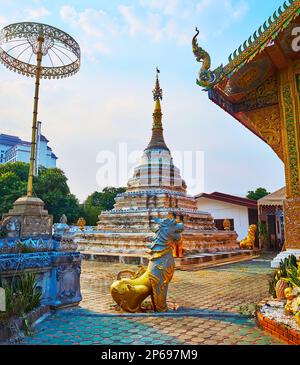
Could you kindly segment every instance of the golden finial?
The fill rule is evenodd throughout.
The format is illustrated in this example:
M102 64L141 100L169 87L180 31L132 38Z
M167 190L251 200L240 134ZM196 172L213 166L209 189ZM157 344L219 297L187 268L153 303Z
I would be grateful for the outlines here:
M162 113L161 109L160 100L162 100L162 90L160 86L159 77L160 70L156 67L156 81L155 86L153 90L153 95L155 103L154 112L153 111L153 116L152 135L151 140L145 151L156 149L161 149L169 151L169 150L165 143L163 135L162 117Z

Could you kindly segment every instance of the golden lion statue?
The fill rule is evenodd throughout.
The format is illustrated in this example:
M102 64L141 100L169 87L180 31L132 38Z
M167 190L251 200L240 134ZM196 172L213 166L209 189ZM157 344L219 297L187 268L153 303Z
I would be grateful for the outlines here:
M126 270L119 273L116 281L111 285L110 292L114 300L124 311L132 313L141 311L141 303L150 295L154 311L162 312L168 310L167 303L167 297L168 285L173 276L175 268L175 263L173 255L174 244L176 244L180 241L181 233L184 229L183 223L177 223L175 219L163 219L156 218L155 222L159 224L156 234L151 243L147 245L149 249L150 258L149 263L147 268L141 267L136 273ZM130 274L132 278L120 278L125 274Z
M256 232L257 226L255 225L250 225L249 229L248 230L248 236L240 242L240 247L241 249L245 249L252 250L254 247L256 236Z

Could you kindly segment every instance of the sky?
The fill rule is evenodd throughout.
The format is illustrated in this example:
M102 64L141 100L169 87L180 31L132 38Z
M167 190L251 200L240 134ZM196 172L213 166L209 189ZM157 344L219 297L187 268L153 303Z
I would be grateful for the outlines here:
M77 40L82 51L81 68L78 74L67 79L53 80L41 80L39 118L42 122L42 132L50 141L50 146L59 158L57 164L66 174L72 192L82 201L95 190L101 190L106 182L99 172L103 166L105 153L114 153L117 166L119 162L119 156L124 159L124 143L128 151L139 156L150 140L153 106L152 91L155 79L155 68L159 66L161 86L164 94L162 106L166 143L176 156L182 156L187 150L196 155L196 151L201 151L203 158L195 162L204 161L204 166L199 169L201 183L195 187L187 167L182 171L192 194L217 191L242 196L249 191L261 186L273 191L284 186L284 165L267 145L208 99L207 94L195 83L201 65L196 62L190 46L196 25L199 29L201 46L211 54L213 68L227 63L228 55L242 43L282 4L282 0L171 0L88 0L84 1L0 0L0 26L23 21L31 21L49 24L64 30ZM12 134L30 140L31 130L34 84L33 79L11 72L0 64L0 133ZM125 186L127 177L119 175L116 184ZM131 157L131 168L137 163ZM179 165L182 160L174 158Z

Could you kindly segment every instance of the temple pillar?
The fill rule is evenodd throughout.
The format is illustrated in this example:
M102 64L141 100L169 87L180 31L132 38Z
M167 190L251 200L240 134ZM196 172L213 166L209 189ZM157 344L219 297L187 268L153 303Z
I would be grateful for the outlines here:
M278 267L280 260L292 254L300 258L300 144L300 85L299 81L300 77L300 62L290 63L289 67L281 71L279 75L279 100L282 131L282 144L284 155L284 159L286 183L286 199L284 203L285 242L285 246L286 250L276 257L272 264L273 267Z

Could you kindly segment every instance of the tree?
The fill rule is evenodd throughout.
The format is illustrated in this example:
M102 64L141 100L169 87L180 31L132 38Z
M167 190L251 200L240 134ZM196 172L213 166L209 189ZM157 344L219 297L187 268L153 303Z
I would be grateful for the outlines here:
M102 211L109 210L113 209L115 203L115 199L117 195L126 191L126 188L122 187L117 188L113 187L106 187L100 192L95 192L90 195L85 201L83 205L84 216L86 220L88 225L96 225L99 215Z
M262 187L258 188L254 191L248 191L247 196L248 199L256 200L256 201L270 194L265 188L260 188Z
M17 162L13 164L11 163L0 165L0 219L3 213L7 213L12 207L13 202L22 196L26 194L27 187L28 171L28 165L21 162Z
M82 213L77 198L71 193L67 182L67 178L62 170L55 168L41 168L39 174L34 183L34 188L36 195L44 201L45 206L49 213L53 215L54 222L58 222L63 213L68 217L68 223L75 223L81 214Z
M54 222L58 222L62 214L66 214L68 218L69 223L74 223L82 213L79 203L76 197L71 193L67 183L67 179L63 171L57 168L40 168L38 177L34 177L34 194L45 202L45 207L51 215L53 215ZM22 196L26 195L29 165L25 163L17 162L15 163L8 163L0 166L0 215L7 212L12 206L15 200Z

